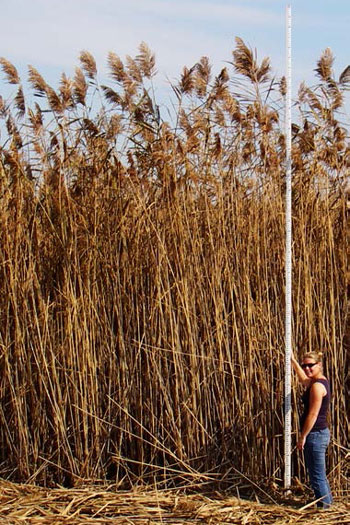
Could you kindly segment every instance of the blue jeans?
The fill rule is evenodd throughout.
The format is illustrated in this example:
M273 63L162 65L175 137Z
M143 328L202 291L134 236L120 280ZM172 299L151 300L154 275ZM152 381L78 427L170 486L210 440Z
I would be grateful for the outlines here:
M306 439L306 442L304 448L304 456L307 470L312 488L314 491L315 497L318 501L316 506L325 508L329 507L333 501L329 484L326 475L326 450L330 440L330 432L328 428L314 432L310 432Z

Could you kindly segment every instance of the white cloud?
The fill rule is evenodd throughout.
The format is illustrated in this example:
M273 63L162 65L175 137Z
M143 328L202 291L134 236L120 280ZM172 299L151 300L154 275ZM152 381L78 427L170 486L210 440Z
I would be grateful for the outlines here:
M228 34L236 35L242 24L277 24L279 19L277 14L259 9L212 1L200 2L196 1L132 0L125 1L117 0L33 0L29 3L23 0L8 0L2 22L1 53L7 58L23 62L61 67L71 67L81 49L87 49L97 54L98 60L104 59L108 50L113 50L122 56L127 53L134 54L140 41L146 41L155 51L162 63L161 67L170 66L169 75L174 73L173 63L179 61L183 65L203 54L210 54L228 41ZM225 56L221 56L223 60L229 56L230 48Z
M156 17L173 17L183 20L219 22L231 20L234 23L247 23L255 25L265 24L266 26L284 23L283 10L281 10L282 17L281 18L275 10L268 10L256 7L247 7L246 2L236 2L235 6L233 2L228 3L224 2L206 1L186 1L182 0L174 2L161 0L152 0L148 1L138 0L131 0L126 4L133 9L137 9L141 12L146 13L150 13Z
M140 41L145 41L156 54L158 71L157 85L166 85L166 76L172 81L180 76L183 66L192 66L201 56L206 55L214 65L215 72L225 65L224 61L230 60L235 36L240 36L249 44L258 49L259 57L270 56L273 67L282 75L284 68L284 39L285 5L277 0L30 0L2 0L2 22L0 54L10 60L24 72L25 64L31 64L38 69L49 83L57 84L61 70L71 76L78 61L79 52L85 48L95 56L100 72L105 73L107 53L112 50L124 58L126 54L136 55ZM295 67L295 80L299 82L301 71L311 73L315 65L312 57L317 55L324 35L305 31L305 28L322 28L330 19L323 10L312 13L310 7L300 7L305 3L294 0L292 9L295 22L293 34L293 56ZM324 41L324 47L332 46L332 42ZM339 20L339 13L334 17Z

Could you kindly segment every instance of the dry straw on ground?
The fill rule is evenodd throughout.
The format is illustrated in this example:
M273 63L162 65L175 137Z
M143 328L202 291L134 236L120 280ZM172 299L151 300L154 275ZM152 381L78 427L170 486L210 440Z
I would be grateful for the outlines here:
M138 54L123 61L113 52L108 57L111 85L99 85L98 69L92 56L84 51L73 79L62 75L58 89L53 89L32 65L28 76L37 102L29 103L14 65L1 58L4 75L14 88L13 100L0 100L0 117L6 126L0 149L0 474L7 479L73 487L83 479L105 479L124 487L158 483L164 489L196 483L201 477L222 490L241 484L246 477L259 486L267 479L281 483L283 462L284 234L284 185L283 80L273 79L268 59L259 62L255 54L238 38L231 63L214 77L207 57L185 70L173 88L175 102L170 114L158 107L153 88L155 60L145 44ZM294 346L297 353L317 348L325 349L327 374L333 387L332 422L333 438L329 456L332 489L339 495L348 488L350 319L348 311L349 281L349 229L347 187L350 159L349 134L342 122L342 102L350 81L348 67L337 80L332 73L332 56L328 49L317 63L317 87L301 86L296 104L299 119L293 126L293 276ZM293 472L300 479L305 478L302 457L293 453ZM293 426L297 430L297 388L293 395Z
M1 482L0 511L0 522L10 525L25 524L32 525L69 523L73 525L88 523L102 524L115 523L122 525L141 525L162 524L177 525L186 523L195 525L200 524L273 525L283 525L299 523L304 525L314 523L322 525L350 523L350 506L345 504L335 504L333 508L327 512L314 509L300 509L284 505L269 505L245 501L235 497L192 495L186 495L176 491L167 491L141 490L130 492L116 492L103 487L93 487L78 489L42 489L32 486Z
M178 491L167 491L141 490L129 492L116 492L103 487L93 487L78 489L43 489L27 485L19 485L3 482L0 485L0 523L11 525L27 524L32 525L56 525L68 523L74 525L91 523L95 524L146 525L158 524L181 525L186 524L190 525L207 524L263 525L312 524L325 525L350 523L350 505L337 503L330 511L320 511L308 509L299 509L290 506L255 503L242 500L236 497L193 495L182 494Z

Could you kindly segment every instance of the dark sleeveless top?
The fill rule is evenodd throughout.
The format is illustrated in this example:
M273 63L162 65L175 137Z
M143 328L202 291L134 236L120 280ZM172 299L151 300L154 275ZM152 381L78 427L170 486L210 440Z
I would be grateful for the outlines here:
M328 427L327 420L327 414L330 402L330 395L331 395L329 383L327 379L317 379L312 383L321 383L325 387L327 394L322 398L322 402L318 416L316 421L314 425L310 431L313 432L324 429ZM302 429L307 416L309 411L310 397L310 390L312 385L303 393L302 399L304 406L304 410L300 420L300 425L301 429Z

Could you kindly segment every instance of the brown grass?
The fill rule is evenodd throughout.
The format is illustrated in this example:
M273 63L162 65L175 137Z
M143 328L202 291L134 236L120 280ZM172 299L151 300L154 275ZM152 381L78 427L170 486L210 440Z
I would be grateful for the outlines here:
M258 502L249 502L233 496L228 497L220 494L202 495L187 495L178 491L134 490L130 492L118 491L101 486L88 486L72 489L44 489L29 485L17 485L2 481L0 501L1 522L9 525L26 524L31 525L68 523L74 525L91 523L104 525L109 523L151 525L167 523L174 525L188 523L193 525L206 523L217 524L245 524L284 525L297 523L326 525L350 523L349 504L336 503L328 512L317 511L314 507L299 507L288 505L266 504Z
M2 105L0 114L8 129L1 147L0 182L1 215L0 246L0 363L1 369L0 448L1 474L8 479L40 483L73 485L83 479L109 479L122 487L155 482L160 487L209 484L221 489L282 479L283 453L284 249L284 153L282 81L271 79L268 59L261 62L240 39L233 56L234 75L226 67L214 79L206 57L191 68L185 68L178 84L173 86L177 108L175 122L166 122L153 96L154 56L143 43L139 55L124 62L112 52L108 57L112 86L100 86L94 58L84 50L73 80L63 75L57 92L30 66L29 79L41 102L30 108L18 91L12 102ZM294 345L297 353L317 348L326 350L326 370L333 387L332 422L333 440L329 456L332 487L339 494L348 488L349 408L348 215L346 186L349 160L349 136L338 116L348 76L345 70L339 82L329 76L330 55L328 50L318 64L320 84L313 89L302 85L297 103L301 118L293 127L293 277ZM9 81L21 85L14 67L2 58L0 62ZM304 478L302 459L293 453L294 477ZM295 388L293 426L297 429L297 392Z

